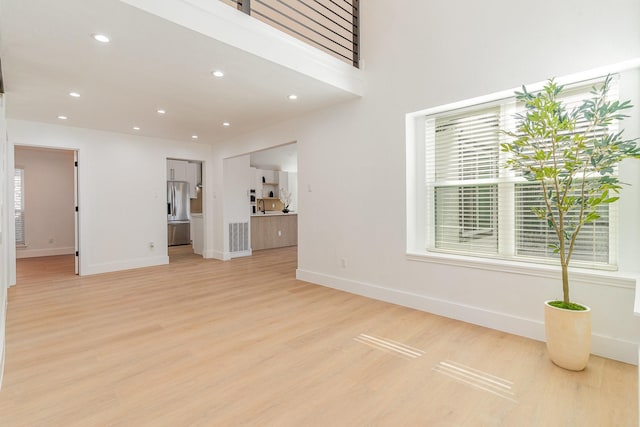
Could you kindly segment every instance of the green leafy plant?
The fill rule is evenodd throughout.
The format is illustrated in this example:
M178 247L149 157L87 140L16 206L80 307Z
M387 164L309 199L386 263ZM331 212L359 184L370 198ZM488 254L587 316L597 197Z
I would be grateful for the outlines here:
M563 301L557 301L553 305L568 309L579 310L585 308L570 302L568 270L578 236L583 226L599 219L598 207L615 202L622 185L616 174L617 164L627 158L640 158L640 150L635 139L625 139L622 132L610 131L610 124L628 117L621 112L632 107L629 101L620 102L607 99L613 77L609 76L601 84L592 88L591 96L575 108L568 109L561 99L564 89L551 78L540 92L531 93L523 86L522 92L516 92L516 99L524 104L525 112L516 115L516 130L503 130L510 137L510 141L501 145L502 151L508 153L507 167L519 172L529 181L540 183L545 207L533 209L534 214L546 223L555 233L558 241L550 246L559 256L562 274Z

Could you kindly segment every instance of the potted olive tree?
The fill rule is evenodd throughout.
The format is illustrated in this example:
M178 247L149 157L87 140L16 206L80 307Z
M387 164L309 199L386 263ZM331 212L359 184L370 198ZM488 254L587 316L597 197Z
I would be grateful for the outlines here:
M590 308L570 300L568 268L575 248L577 238L583 227L600 219L599 208L616 201L622 184L617 177L616 168L619 162L627 158L640 158L640 152L635 139L625 139L622 134L611 130L609 125L626 117L622 112L631 107L630 102L612 101L608 99L612 79L609 75L601 84L593 87L590 97L574 108L568 108L562 100L564 87L557 84L553 79L548 81L540 92L530 93L524 86L522 92L516 92L516 99L525 105L524 112L516 115L516 129L503 131L510 137L509 142L502 144L502 151L507 153L506 167L520 173L528 181L538 183L541 187L542 207L532 209L536 217L546 223L555 236L555 242L550 246L558 256L561 268L563 300L545 302L545 329L549 356L556 365L572 370L581 370L586 367L590 353L591 329Z

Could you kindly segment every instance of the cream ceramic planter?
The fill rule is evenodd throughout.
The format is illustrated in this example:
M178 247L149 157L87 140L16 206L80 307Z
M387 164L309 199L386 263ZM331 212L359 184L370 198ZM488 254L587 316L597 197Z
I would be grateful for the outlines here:
M567 310L554 307L548 304L552 301L545 301L545 328L547 344L547 348L550 358L556 365L569 370L578 371L583 370L586 366L589 358L591 345L591 312L590 308L583 305L587 310L581 311Z

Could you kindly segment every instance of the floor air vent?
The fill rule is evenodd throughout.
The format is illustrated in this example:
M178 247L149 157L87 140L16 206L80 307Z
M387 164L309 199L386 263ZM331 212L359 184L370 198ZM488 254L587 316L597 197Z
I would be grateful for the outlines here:
M242 223L229 223L229 250L233 256L234 254L247 252L250 249L249 244L249 222L244 222Z

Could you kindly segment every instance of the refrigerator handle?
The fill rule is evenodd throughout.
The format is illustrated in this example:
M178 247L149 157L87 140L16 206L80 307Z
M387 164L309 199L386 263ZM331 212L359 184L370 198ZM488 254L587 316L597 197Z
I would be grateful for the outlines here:
M175 190L175 186L172 186L172 194L173 208L172 215L175 216L176 214L176 205Z
M169 200L167 203L167 214L170 215L171 215L171 203Z

